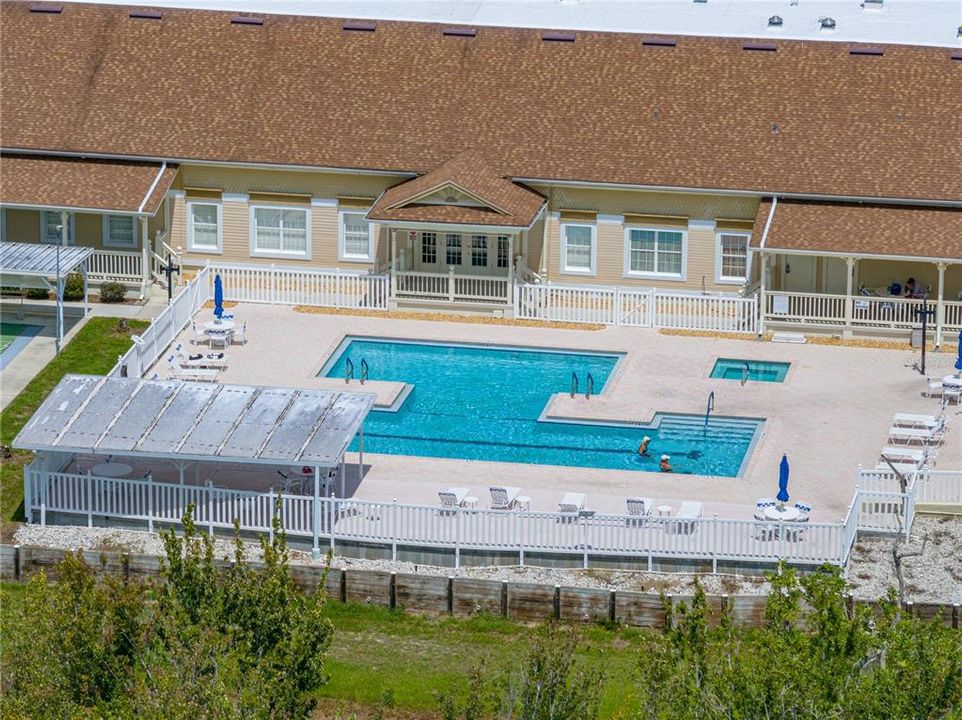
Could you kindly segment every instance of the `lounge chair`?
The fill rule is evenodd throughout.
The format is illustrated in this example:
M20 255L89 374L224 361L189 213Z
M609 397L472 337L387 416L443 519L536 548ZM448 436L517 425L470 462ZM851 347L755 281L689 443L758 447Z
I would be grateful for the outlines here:
M577 513L584 509L585 503L585 495L581 493L565 492L559 504L559 512L568 514L573 513Z
M684 501L680 504L675 525L678 532L686 534L691 534L694 530L697 524L693 521L702 517L703 503L698 501Z
M520 487L504 486L493 486L489 488L491 499L491 509L506 510L514 509L517 503L517 499L521 491Z
M936 445L940 444L944 438L943 428L939 427L929 429L915 428L906 428L898 426L891 426L889 434L889 438L891 442L896 443L903 442L907 445L913 443L919 443L925 445Z
M893 418L893 425L901 427L932 429L939 427L943 427L945 423L944 415L933 415L900 413L896 413Z
M904 447L887 446L882 448L881 453L883 460L887 457L895 461L905 462L907 460L919 463L926 461L930 456L930 452L926 450L917 450Z
M227 356L223 353L199 353L192 355L188 353L184 350L183 346L178 343L174 348L174 352L180 359L180 364L184 367L209 368L222 369L227 368Z
M908 462L899 462L894 458L891 466L883 461L876 464L875 471L890 472L893 470L904 475L913 475L922 469L922 463Z
M629 519L629 524L636 519L644 517L650 514L653 508L653 501L649 498L631 497L626 500Z
M186 367L182 367L176 356L172 354L167 357L170 378L183 380L216 381L218 370L208 368Z
M237 343L246 344L246 337L247 321L244 321L240 328L236 327L230 334L230 342L235 344Z
M453 511L461 507L469 493L469 489L464 487L449 487L447 490L439 491L439 495L442 512L448 512Z

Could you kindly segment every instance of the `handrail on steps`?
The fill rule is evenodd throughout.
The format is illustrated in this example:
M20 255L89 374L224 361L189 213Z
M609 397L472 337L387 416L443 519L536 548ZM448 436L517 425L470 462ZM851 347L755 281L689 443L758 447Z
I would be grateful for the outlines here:
M367 381L369 374L369 366L366 359L362 358L360 365L360 376L359 380L362 385Z
M350 357L347 357L345 363L345 383L349 383L354 376L354 365Z
M579 386L578 378L576 373L572 372L571 382L570 397L573 398L577 395Z
M586 387L585 398L589 400L593 393L594 387L594 380L592 375L589 371L586 378Z
M710 413L714 410L714 406L715 392L711 391L708 397L708 401L705 415L704 424L704 429L708 430L707 429Z

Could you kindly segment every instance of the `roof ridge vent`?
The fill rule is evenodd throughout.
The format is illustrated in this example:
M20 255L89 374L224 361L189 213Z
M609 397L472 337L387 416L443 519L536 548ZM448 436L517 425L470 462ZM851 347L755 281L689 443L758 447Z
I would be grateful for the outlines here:
M642 45L646 47L667 47L671 48L676 47L677 43L675 39L671 38L650 38L642 41Z
M573 32L546 31L541 34L541 40L544 42L557 42L572 43L576 41L576 34Z
M777 46L772 43L746 43L741 47L744 51L767 52L777 52Z
M231 17L230 24L252 26L260 26L264 25L265 19L263 16L254 16L236 15Z
M475 37L477 32L475 28L462 26L454 26L452 27L447 27L442 30L442 35L449 37Z
M163 12L156 10L134 10L129 13L128 17L132 19L139 19L160 20L163 16Z
M880 47L858 46L854 46L849 49L849 54L853 56L873 56L880 57L884 55L884 49Z
M63 10L63 5L55 4L45 4L34 4L29 7L29 11L32 13L47 14L61 14Z
M369 21L349 21L342 24L342 31L349 32L375 32L377 26L375 22Z

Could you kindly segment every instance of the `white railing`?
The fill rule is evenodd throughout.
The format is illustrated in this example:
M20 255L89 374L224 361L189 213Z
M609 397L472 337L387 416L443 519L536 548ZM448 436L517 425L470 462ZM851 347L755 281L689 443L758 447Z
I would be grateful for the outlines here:
M457 564L462 550L516 553L522 565L528 552L578 557L586 568L591 559L616 556L631 559L675 558L717 562L777 563L781 559L800 564L845 563L853 539L858 510L854 502L844 522L783 525L781 532L771 533L769 524L751 520L711 518L687 519L597 514L568 515L538 512L511 512L475 509L443 510L436 507L330 498L319 498L316 514L312 496L243 491L217 487L155 482L148 476L142 479L115 479L75 473L49 472L29 465L24 474L27 521L46 523L49 512L83 517L89 526L105 518L143 521L152 531L156 523L177 525L188 505L193 505L196 524L211 531L232 528L235 518L243 531L270 532L274 504L280 497L282 525L291 536L321 540L333 549L338 542L379 544L390 548L396 558L398 546L453 550Z
M102 250L94 250L88 259L87 270L88 278L94 282L116 281L121 282L142 282L143 278L142 256L141 252L133 252Z
M943 470L928 470L920 477L918 483L918 491L916 497L917 502L936 504L947 504L962 505L962 470L953 471Z
M506 303L510 302L510 292L511 280L506 276L502 277L455 274L452 269L448 274L405 271L394 272L394 296L399 299L428 301Z
M133 336L133 345L118 361L108 375L112 377L131 377L140 378L155 362L210 298L210 270L204 267L178 294L152 322L145 332L139 336Z
M843 324L846 316L846 296L808 293L794 293L773 291L766 293L765 313L768 320L781 321L781 320L814 324Z
M962 302L949 301L944 303L944 317L943 328L947 330L957 331L962 331Z
M212 285L215 274L222 277L225 301L315 306L322 307L386 310L388 306L388 276L335 269L302 269L283 266L255 266L212 263L207 266L210 271L209 281Z
M716 296L667 291L651 288L639 289L610 286L584 286L526 283L518 286L515 293L515 313L518 318L552 321L742 333L755 333L757 329L758 310L756 297Z
M918 309L922 307L923 300L900 298L883 298L858 296L850 299L852 303L852 326L871 326L894 329L910 329L914 325L920 324L920 320L916 314Z

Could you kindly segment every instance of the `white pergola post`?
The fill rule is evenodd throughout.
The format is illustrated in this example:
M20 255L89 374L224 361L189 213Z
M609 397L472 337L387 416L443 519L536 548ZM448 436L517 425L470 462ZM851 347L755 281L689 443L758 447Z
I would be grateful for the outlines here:
M85 260L82 266L83 287L84 299L84 310L83 317L86 318L89 312L89 300L88 296L89 290L88 271L87 267L89 260Z
M935 347L940 347L942 342L943 330L945 319L944 277L947 263L941 262L936 263L938 271L936 318Z
M346 474L345 459L343 455L342 455L339 466L340 486L340 496L342 499L346 497L345 487L346 481Z
M316 560L320 558L319 545L320 521L320 467L315 465L314 470L313 499L313 519L312 526L313 535L312 558Z
M55 286L56 286L55 292L57 300L57 329L56 352L59 355L62 345L64 333L64 321L63 308L64 280L61 276L60 269L60 248L67 245L69 226L69 213L65 211L60 211L60 241L57 246L57 261Z

